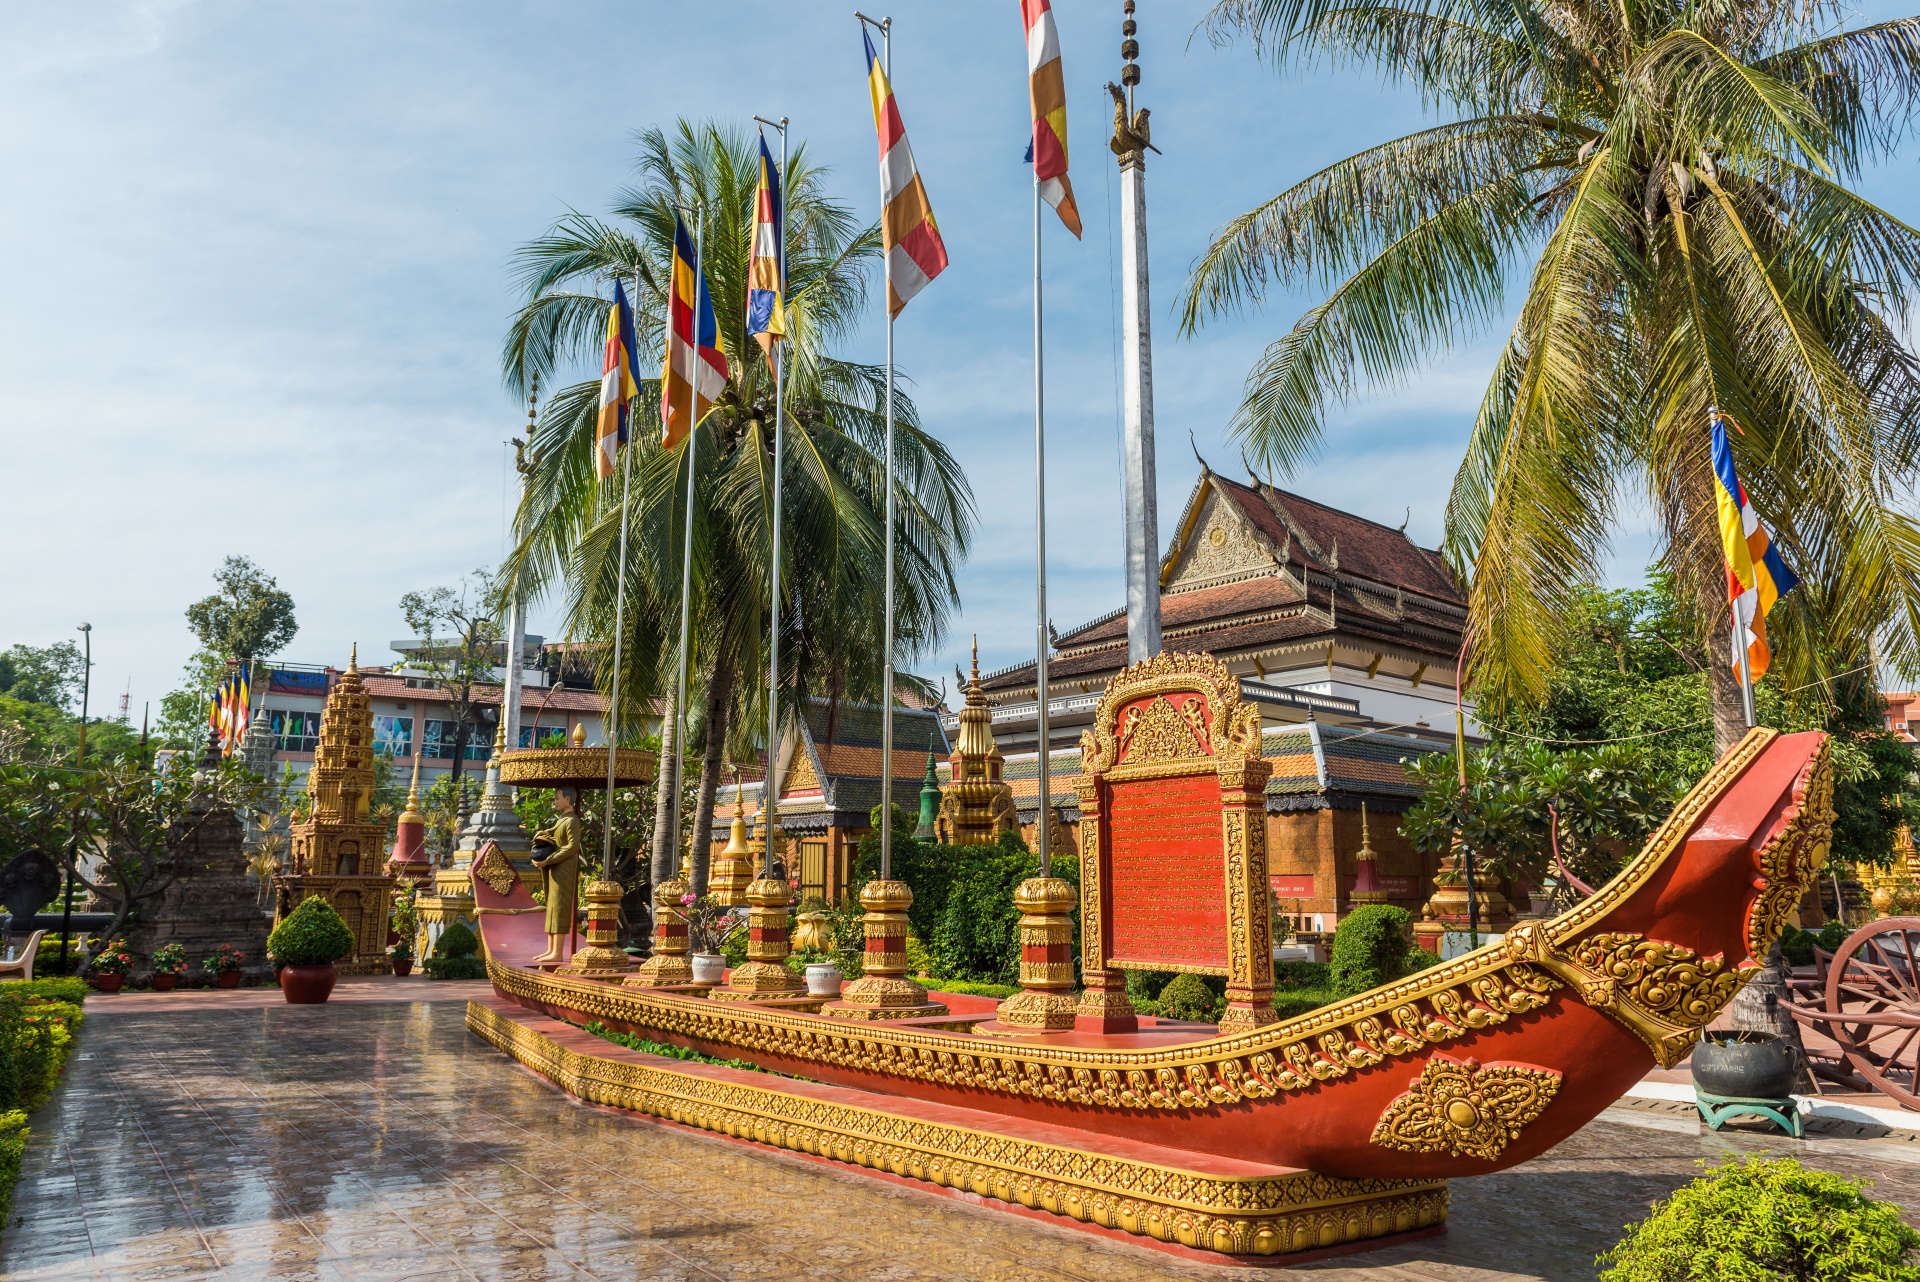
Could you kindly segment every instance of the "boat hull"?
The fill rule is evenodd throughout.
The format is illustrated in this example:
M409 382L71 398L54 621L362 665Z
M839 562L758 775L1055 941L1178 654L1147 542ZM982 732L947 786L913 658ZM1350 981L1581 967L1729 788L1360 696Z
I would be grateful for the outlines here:
M1755 731L1723 758L1619 877L1567 915L1514 928L1502 942L1304 1016L1242 1033L1196 1039L1150 1027L1135 1035L1056 1034L1015 1039L972 1034L970 1020L915 1020L854 1026L832 1018L544 974L494 954L489 971L500 996L578 1025L591 1021L818 1082L1347 1178L1426 1179L1489 1173L1535 1157L1584 1125L1655 1065L1677 1063L1763 959L1825 857L1832 816L1824 737Z

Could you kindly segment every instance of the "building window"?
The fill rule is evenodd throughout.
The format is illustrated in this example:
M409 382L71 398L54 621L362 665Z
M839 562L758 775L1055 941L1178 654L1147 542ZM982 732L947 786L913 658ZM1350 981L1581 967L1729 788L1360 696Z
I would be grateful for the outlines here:
M422 755L427 759L451 760L453 753L453 747L456 737L456 722L428 718L425 722L422 740ZM468 731L468 738L462 757L466 761L484 761L488 759L490 746L484 726L471 726Z
M277 709L269 709L270 723L275 742L275 751L312 753L317 749L321 718L320 712Z
M413 717L375 716L374 721L374 749L376 753L396 757L411 756Z
M536 727L522 726L519 731L519 747L528 748L537 746L542 748L565 747L567 733L565 727L538 726L538 741L536 745L535 739Z

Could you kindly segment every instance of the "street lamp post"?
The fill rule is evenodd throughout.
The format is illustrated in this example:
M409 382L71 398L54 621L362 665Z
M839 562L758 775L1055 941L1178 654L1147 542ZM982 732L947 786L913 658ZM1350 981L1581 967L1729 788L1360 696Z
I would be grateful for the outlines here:
M76 885L77 833L70 837L67 861L67 872L63 904L59 967L62 974L66 974L67 954L71 925L72 901ZM81 770L85 770L86 734L89 710L91 661L91 624L83 621L76 627L83 635L84 646L82 715L80 719L77 764Z

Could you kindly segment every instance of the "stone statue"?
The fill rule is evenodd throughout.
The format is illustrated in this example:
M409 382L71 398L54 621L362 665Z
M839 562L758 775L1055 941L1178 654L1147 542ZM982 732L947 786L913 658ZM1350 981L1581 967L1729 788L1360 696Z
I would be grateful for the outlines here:
M535 964L560 961L564 944L574 931L580 859L578 801L578 790L563 786L555 791L554 805L558 815L551 826L536 833L535 842L551 843L551 854L537 851L533 863L543 873L543 889L546 896L546 930L550 943L548 951L532 960Z

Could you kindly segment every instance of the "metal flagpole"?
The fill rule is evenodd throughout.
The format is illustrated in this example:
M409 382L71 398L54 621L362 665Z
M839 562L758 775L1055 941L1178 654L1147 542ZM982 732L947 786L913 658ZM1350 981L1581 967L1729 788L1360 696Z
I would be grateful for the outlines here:
M887 253L884 271L886 307L885 450L884 473L885 495L885 522L883 640L885 661L882 692L881 841L880 881L891 881L891 852L894 719L893 715L895 586L894 404L894 326L891 255ZM882 63L887 81L891 86L890 30L891 18L882 23Z
M770 586L770 634L767 694L768 702L767 761L763 787L765 843L765 877L772 878L777 832L778 791L777 780L779 649L782 559L782 494L784 474L784 368L785 334L776 337L773 344L776 386ZM788 118L783 115L777 126L781 135L779 233L779 296L784 318L787 285L785 265L786 235L785 199L788 150Z
M690 720L687 709L690 632L691 568L697 449L697 425L693 422L697 406L697 368L689 371L689 423L687 439L687 482L681 589L682 605L679 635L676 717L677 722L670 825L670 840L675 851L679 849L686 735ZM701 251L703 247L704 209L702 204L698 213L694 265L692 335L697 367ZM671 356L671 293L668 315L669 330L668 343ZM692 852L689 846L688 859L690 868Z
M1033 188L1033 329L1035 421L1036 565L1037 624L1036 628L1037 770L1039 810L1036 817L1039 876L1051 877L1050 827L1051 821L1049 694L1047 670L1049 638L1047 612L1046 547L1042 256L1042 193L1036 158Z
M506 728L506 746L510 749L518 748L523 699L523 672L526 613L524 598L516 571L509 599L508 637L502 713ZM536 374L532 377L528 403L527 437L516 458L516 470L521 474L521 497L524 504L532 464L531 459L537 428L537 404L539 380Z
M628 440L623 448L620 517L621 523L617 569L615 628L612 669L608 687L609 697L606 725L603 736L608 749L607 776L602 818L603 834L603 880L613 881L613 807L617 756L624 629L624 604L629 520L627 508L630 485L633 427L633 406L630 400L625 410ZM632 355L622 342L623 360L631 363ZM637 270L634 275L636 289L635 298L639 297L640 276Z
M1736 653L1741 687L1743 715L1747 728L1752 729L1757 723L1756 702L1748 649L1745 638L1746 630L1739 619L1737 601L1730 602L1730 614L1732 623L1731 642Z

